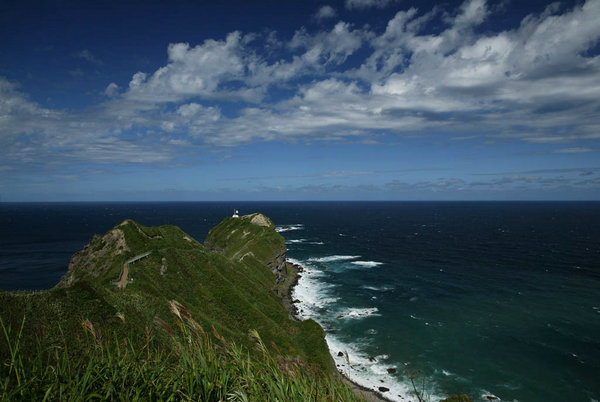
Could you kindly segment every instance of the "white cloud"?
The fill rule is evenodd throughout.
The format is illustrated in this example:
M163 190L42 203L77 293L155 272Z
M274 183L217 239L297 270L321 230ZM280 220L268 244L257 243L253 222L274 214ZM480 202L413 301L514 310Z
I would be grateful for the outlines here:
M133 76L129 84L129 88L130 90L134 90L140 87L145 80L146 80L147 74L142 72L138 72L133 75Z
M106 96L110 97L114 97L118 95L120 88L115 82L111 83L105 88L104 93Z
M315 15L315 19L320 20L322 20L332 18L336 16L337 14L334 8L328 5L326 5L319 8Z
M316 35L310 35L303 29L296 32L290 43L291 49L307 49L302 57L309 65L324 64L341 64L351 55L362 46L363 42L367 36L362 30L352 30L350 23L338 22L330 32L323 32Z
M473 26L481 24L485 19L488 14L485 0L468 0L463 3L459 9L459 12L453 22L456 27L461 28L467 26Z
M148 77L143 73L136 73L129 84L130 90L125 95L128 99L151 102L168 102L179 101L194 96L214 96L222 83L242 78L244 73L244 66L242 51L242 38L240 32L231 32L224 41L207 40L201 45L193 47L186 43L169 44L168 50L169 64L159 69Z

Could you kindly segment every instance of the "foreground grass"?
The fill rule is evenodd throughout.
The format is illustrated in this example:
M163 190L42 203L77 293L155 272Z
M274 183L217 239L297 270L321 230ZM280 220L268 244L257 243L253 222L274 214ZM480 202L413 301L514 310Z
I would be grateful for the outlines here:
M82 321L82 331L87 347L84 352L70 353L68 342L46 349L39 344L36 352L24 355L20 343L23 335L24 319L19 327L11 327L0 319L3 346L10 353L2 357L0 372L0 400L164 400L245 401L267 400L290 401L306 400L319 401L351 401L357 399L349 387L306 364L301 359L278 356L269 351L256 331L250 331L249 337L253 340L257 353L251 353L224 339L213 327L208 334L191 316L187 309L175 301L170 301L170 308L174 318L170 324L159 319L153 328L146 328L146 338L140 348L140 340L120 339L116 332L100 337L92 322L86 320Z

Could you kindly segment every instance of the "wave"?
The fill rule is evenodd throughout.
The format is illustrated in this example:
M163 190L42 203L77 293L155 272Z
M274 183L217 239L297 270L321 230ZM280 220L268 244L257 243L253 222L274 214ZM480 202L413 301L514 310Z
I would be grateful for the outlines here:
M331 255L333 256L319 257L312 257L308 259L308 261L319 262L327 262L342 261L356 259L361 257L359 255L355 256L349 255Z
M374 286L364 285L361 287L364 289L375 291L385 291L394 290L394 287L392 286L382 286L378 287Z
M365 318L371 316L380 316L378 308L373 307L371 308L349 308L337 316L338 319L345 318L349 318L358 319Z
M336 303L340 299L331 294L331 289L336 286L318 280L325 274L319 270L314 268L310 264L304 263L298 260L291 258L286 259L291 263L302 266L303 270L299 278L297 283L292 292L292 299L301 301L296 304L298 315L301 319L308 319L322 316L328 305Z
M352 261L351 263L355 265L366 267L375 267L383 264L382 262L372 261Z
M325 243L321 241L309 241L306 239L302 239L290 239L286 240L286 244L290 245L291 244L299 244L318 245L324 245Z
M291 224L289 225L282 225L276 226L275 230L278 232L284 232L296 230L302 230L304 229L304 225L302 224Z
M286 244L298 244L306 242L306 239L289 239L291 240L286 240Z

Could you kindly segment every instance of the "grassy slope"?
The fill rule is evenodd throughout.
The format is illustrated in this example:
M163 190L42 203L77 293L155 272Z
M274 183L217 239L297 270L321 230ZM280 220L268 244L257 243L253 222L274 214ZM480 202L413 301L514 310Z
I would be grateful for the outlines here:
M60 286L41 292L0 292L0 315L13 340L24 318L24 325L19 347L25 360L34 358L40 351L63 350L73 358L89 353L89 337L83 327L87 319L93 326L97 344L117 343L123 339L134 350L148 348L149 338L154 346L168 354L173 347L171 328L180 327L169 310L169 300L178 300L198 323L210 333L212 327L223 337L256 355L256 341L248 335L250 330L257 330L269 353L290 359L299 358L320 373L331 372L332 364L321 328L313 321L296 322L291 320L273 289L275 285L274 275L265 265L285 251L284 239L274 230L273 225L259 226L251 223L249 218L227 218L210 232L206 242L210 249L199 243L174 226L144 227L132 221L117 226L123 233L128 250L109 236L96 236L85 250L74 257L70 272L72 282L68 287L63 280ZM129 283L124 290L115 286L125 260L147 251L153 251L148 257L130 265ZM4 364L10 357L9 342L0 342L0 356ZM163 257L167 263L167 274L163 276L160 272Z

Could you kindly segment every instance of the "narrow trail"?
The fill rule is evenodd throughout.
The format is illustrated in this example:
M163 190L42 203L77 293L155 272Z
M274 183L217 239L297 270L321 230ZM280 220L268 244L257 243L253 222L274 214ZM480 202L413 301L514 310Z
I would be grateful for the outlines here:
M117 282L117 286L121 289L123 289L125 288L127 284L128 268L128 263L124 263L123 266L122 272L119 281Z

